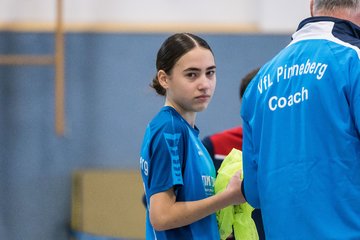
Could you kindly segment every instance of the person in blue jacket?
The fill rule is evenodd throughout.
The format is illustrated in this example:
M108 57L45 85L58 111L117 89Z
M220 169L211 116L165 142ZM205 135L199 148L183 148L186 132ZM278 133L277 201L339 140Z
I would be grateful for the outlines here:
M167 38L158 51L156 63L157 73L151 85L159 95L165 96L165 104L147 126L141 150L140 165L146 199L146 239L155 239L159 240L168 239L174 240L209 239L220 239L215 212L229 205L235 205L245 202L241 190L240 171L233 176L226 190L218 194L214 195L215 170L211 158L199 138L199 130L195 124L196 114L207 107L215 90L216 80L216 66L212 50L206 41L195 35L188 33L177 33Z
M360 0L310 0L311 17L304 20L299 24L298 30L292 35L292 41L271 60L263 66L247 88L244 95L241 113L243 120L243 145L244 195L249 204L256 208L261 208L266 239L360 239L360 20Z
M216 172L218 171L222 163L226 156L230 153L233 148L240 150L242 150L243 138L243 132L241 126L238 126L218 132L211 135L205 136L202 141L205 147L209 153L213 161L215 168ZM250 82L257 74L260 68L256 67L247 73L240 81L239 94L239 99L241 103L246 88ZM257 230L259 240L265 240L261 214L261 209L254 209L252 213L252 217L255 223ZM235 239L235 235L232 235L226 239L231 240Z

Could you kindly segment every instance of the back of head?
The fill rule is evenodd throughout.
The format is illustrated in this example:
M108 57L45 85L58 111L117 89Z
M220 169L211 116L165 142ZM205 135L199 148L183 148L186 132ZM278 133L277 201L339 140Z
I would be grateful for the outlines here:
M360 24L360 0L311 0L311 12L313 16L330 16L347 20L351 21L358 25Z
M244 76L241 80L239 92L240 100L241 100L247 87L250 82L256 75L260 69L260 67L259 67L252 70Z
M359 6L360 1L358 0L314 0L314 8L317 9L321 9L331 11L337 8L345 8L354 9Z

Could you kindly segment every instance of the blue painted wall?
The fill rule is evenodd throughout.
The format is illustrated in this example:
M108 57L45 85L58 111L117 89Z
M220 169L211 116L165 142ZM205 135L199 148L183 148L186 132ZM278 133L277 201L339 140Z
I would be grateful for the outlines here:
M68 240L68 228L70 220L71 174L75 169L92 168L115 168L138 169L138 154L146 124L163 104L163 98L159 96L148 86L155 73L155 55L162 42L170 34L82 33L68 33L65 38L66 50L65 74L66 84L66 133L64 137L57 137L54 131L54 66L0 66L0 239L19 240ZM209 107L205 112L198 114L197 124L203 136L240 124L238 90L241 78L249 71L267 61L290 41L289 35L234 34L198 34L207 40L212 47L215 54L217 66L217 86L216 93ZM26 33L0 32L0 54L31 53L52 54L54 45L53 35L49 33Z

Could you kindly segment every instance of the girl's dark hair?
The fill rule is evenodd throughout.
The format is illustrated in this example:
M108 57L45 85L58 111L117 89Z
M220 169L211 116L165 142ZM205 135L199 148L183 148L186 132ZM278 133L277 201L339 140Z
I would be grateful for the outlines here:
M239 96L241 101L242 99L244 94L247 87L250 82L256 75L260 69L260 67L257 67L246 74L241 80L239 91Z
M161 46L157 53L156 66L157 72L162 69L166 74L170 75L173 68L177 61L184 55L191 50L197 46L210 50L212 52L211 48L205 40L195 35L188 33L177 33L167 38ZM164 96L166 95L166 91L160 84L156 74L150 86L156 90L157 94Z

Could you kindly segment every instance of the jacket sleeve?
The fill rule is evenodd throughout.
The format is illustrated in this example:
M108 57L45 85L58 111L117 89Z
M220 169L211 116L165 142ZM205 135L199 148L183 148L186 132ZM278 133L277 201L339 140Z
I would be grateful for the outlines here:
M243 123L243 163L244 181L243 179L244 187L244 194L247 201L252 207L256 208L260 208L259 194L258 189L258 181L257 183L258 175L258 171L257 158L258 154L254 152L252 140L252 135L251 137L252 132L248 122L244 120Z
M352 70L350 73L352 94L351 95L351 104L350 102L351 111L353 115L355 124L357 131L357 132L360 136L360 106L359 108L360 100L360 54L359 52L359 56L358 61L354 61L354 67L353 65Z

